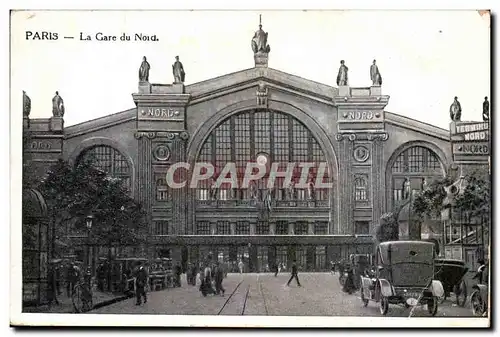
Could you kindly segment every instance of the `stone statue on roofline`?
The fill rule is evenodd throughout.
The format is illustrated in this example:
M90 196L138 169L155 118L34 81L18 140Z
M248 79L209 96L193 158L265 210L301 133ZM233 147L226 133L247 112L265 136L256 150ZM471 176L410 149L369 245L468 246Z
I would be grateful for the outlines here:
M337 80L336 82L338 86L347 86L348 84L348 68L345 64L345 62L346 61L342 60L340 61L341 65L338 72Z
M483 108L482 117L484 122L489 122L489 116L490 104L488 100L488 97L485 97L485 99L483 103Z
M23 91L23 116L27 118L28 117L29 117L31 109L31 100L24 90Z
M62 98L59 94L57 90L55 93L55 95L52 100L53 106L53 117L58 117L62 118L64 115L65 110L64 103L63 99Z
M376 60L373 60L373 62L370 68L370 76L372 81L372 85L374 86L378 86L382 85L382 78L380 72L376 63Z
M174 64L172 66L174 79L174 83L184 83L185 79L185 72L182 64L179 59L179 55L175 57L176 60Z
M150 65L147 60L146 56L144 56L139 71L139 81L142 82L149 82L149 77Z
M268 37L268 33L263 31L262 28L261 20L261 16L259 16L259 28L255 33L253 38L252 39L251 44L254 54L261 53L269 53L270 51L270 47L267 43Z
M458 100L458 96L457 98L455 95L454 100L450 107L450 119L453 121L460 121L461 119L461 113L462 111L460 103Z

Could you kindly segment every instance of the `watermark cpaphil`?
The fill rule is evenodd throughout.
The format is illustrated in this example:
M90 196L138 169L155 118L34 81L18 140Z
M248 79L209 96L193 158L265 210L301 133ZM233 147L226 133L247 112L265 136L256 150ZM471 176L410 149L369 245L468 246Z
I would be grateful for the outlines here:
M327 163L323 162L289 162L283 163L275 162L270 165L264 165L254 162L248 162L242 171L242 166L232 162L227 162L221 170L216 170L213 164L206 162L197 162L193 165L185 162L179 162L170 166L166 174L166 182L169 187L175 189L183 188L187 186L194 189L202 187L207 181L215 188L219 188L222 186L233 189L246 189L252 187L253 182L263 179L267 179L266 187L269 189L276 188L285 188L293 184L295 188L302 189L308 188L312 185L317 189L323 189L332 188L333 182L328 182Z

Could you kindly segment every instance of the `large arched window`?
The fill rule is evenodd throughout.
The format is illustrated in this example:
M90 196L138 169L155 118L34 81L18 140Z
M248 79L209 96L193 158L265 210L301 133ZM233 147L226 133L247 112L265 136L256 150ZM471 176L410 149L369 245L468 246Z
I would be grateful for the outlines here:
M127 160L121 153L112 147L105 145L98 145L85 150L79 158L79 163L83 160L91 162L93 166L105 172L109 175L116 178L120 178L129 190L131 187L131 169Z
M392 178L392 197L394 204L407 199L411 193L413 194L417 191L421 190L434 179L443 177L444 172L440 161L437 155L431 150L422 146L414 146L407 149L398 155L391 168Z
M235 163L240 187L242 182L247 163L257 161L259 156L264 156L268 170L274 162L279 164L279 171L285 171L288 163L296 163L293 174L293 183L298 184L302 170L297 163L314 163L314 167L309 170L309 180L315 181L320 163L325 163L325 172L323 182L330 182L328 169L323 151L312 133L298 120L291 116L280 112L257 109L258 110L246 111L229 117L216 127L207 138L198 156L197 161L211 163L215 168L216 177L228 163ZM197 200L206 200L213 197L219 200L248 200L254 198L264 199L267 192L268 175L257 181L255 188L238 189L232 190L227 186L222 185L216 192L212 190L213 181L205 180L198 185ZM308 200L312 198L316 200L328 200L329 194L327 189L316 189L312 192L307 189L295 189L290 186L284 186L284 177L277 177L273 189L273 200Z

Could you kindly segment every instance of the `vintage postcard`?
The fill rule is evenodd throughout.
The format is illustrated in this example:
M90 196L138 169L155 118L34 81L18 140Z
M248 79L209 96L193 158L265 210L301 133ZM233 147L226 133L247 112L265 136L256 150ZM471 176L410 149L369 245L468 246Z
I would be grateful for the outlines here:
M11 325L253 327L490 327L491 136L490 131L490 10L433 11L307 10L253 11L16 10L11 12L11 88L12 196Z

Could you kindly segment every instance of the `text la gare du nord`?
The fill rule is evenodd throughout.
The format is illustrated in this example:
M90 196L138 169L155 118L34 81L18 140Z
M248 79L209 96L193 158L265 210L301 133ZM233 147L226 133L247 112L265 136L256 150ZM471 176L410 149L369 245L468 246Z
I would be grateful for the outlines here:
M81 32L80 31L79 39L82 41L93 41L91 40L100 41L156 41L160 41L156 35L148 35L141 33L135 33L130 35L123 32L121 35L108 35L101 32L96 33L94 36Z

